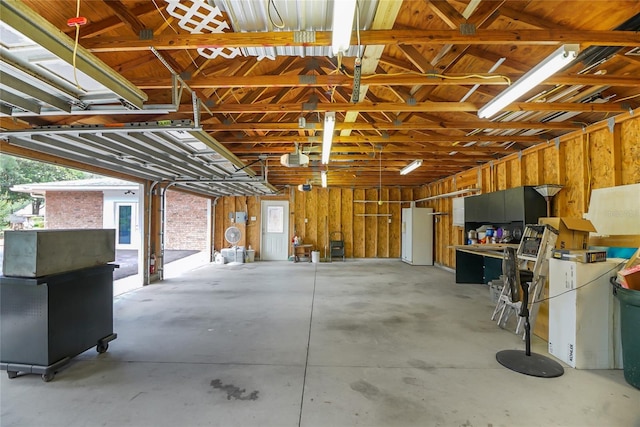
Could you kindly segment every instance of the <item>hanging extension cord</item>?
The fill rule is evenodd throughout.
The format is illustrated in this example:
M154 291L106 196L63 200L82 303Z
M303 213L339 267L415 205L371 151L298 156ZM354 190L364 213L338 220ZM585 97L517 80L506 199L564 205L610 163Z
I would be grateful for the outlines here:
M355 60L354 73L353 79L354 79L353 83L352 102L357 104L359 101L360 90L361 76L361 71L362 65L361 60L358 56Z

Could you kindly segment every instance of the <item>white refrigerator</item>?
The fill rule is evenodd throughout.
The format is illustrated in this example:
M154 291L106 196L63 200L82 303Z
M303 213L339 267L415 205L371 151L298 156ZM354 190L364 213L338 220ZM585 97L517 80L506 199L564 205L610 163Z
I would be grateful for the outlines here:
M582 369L613 369L622 367L619 315L609 279L619 270L619 260L610 260L594 263L583 263L552 258L549 262L549 334L548 348L549 353L572 367Z
M433 208L423 208L411 207L402 209L402 218L401 249L402 261L414 265L433 265Z

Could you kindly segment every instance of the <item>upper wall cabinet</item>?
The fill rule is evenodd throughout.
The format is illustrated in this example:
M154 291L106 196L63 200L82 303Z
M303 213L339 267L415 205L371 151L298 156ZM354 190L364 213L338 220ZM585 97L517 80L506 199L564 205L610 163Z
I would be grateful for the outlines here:
M465 197L465 222L484 223L492 224L518 221L526 224L538 222L538 218L546 216L546 204L543 197L531 186L524 186L480 195Z

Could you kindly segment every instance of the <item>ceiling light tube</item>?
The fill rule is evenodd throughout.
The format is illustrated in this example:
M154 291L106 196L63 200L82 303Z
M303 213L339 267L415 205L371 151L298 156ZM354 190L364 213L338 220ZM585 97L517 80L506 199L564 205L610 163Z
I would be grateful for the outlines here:
M402 169L400 172L401 175L405 175L420 167L422 165L422 161L423 160L419 159L414 161Z
M356 0L334 0L333 3L332 40L332 51L334 55L345 52L349 49L356 6Z
M324 119L323 139L322 150L322 164L327 164L329 161L333 136L335 125L335 112L326 112Z
M321 183L323 188L326 188L327 186L327 173L326 171L322 171L321 174Z
M478 111L479 118L490 118L533 88L541 83L549 77L563 68L571 62L577 57L579 50L579 44L566 44L557 49L556 51L524 75L516 82L497 96Z

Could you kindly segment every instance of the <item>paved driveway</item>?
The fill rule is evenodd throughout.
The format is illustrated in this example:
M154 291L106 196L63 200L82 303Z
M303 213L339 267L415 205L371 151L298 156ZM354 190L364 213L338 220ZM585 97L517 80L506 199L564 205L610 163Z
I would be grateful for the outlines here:
M116 259L115 263L119 265L119 268L115 269L114 274L114 280L116 280L133 275L138 273L138 250L116 250ZM165 250L165 265L173 261L198 253L200 251L192 250Z
M138 273L138 250L116 250L116 257L115 264L121 266L114 271L114 280L121 279ZM171 262L194 254L200 252L195 250L167 250L165 253L165 263L167 264ZM4 247L4 241L0 239L0 275L2 274Z

